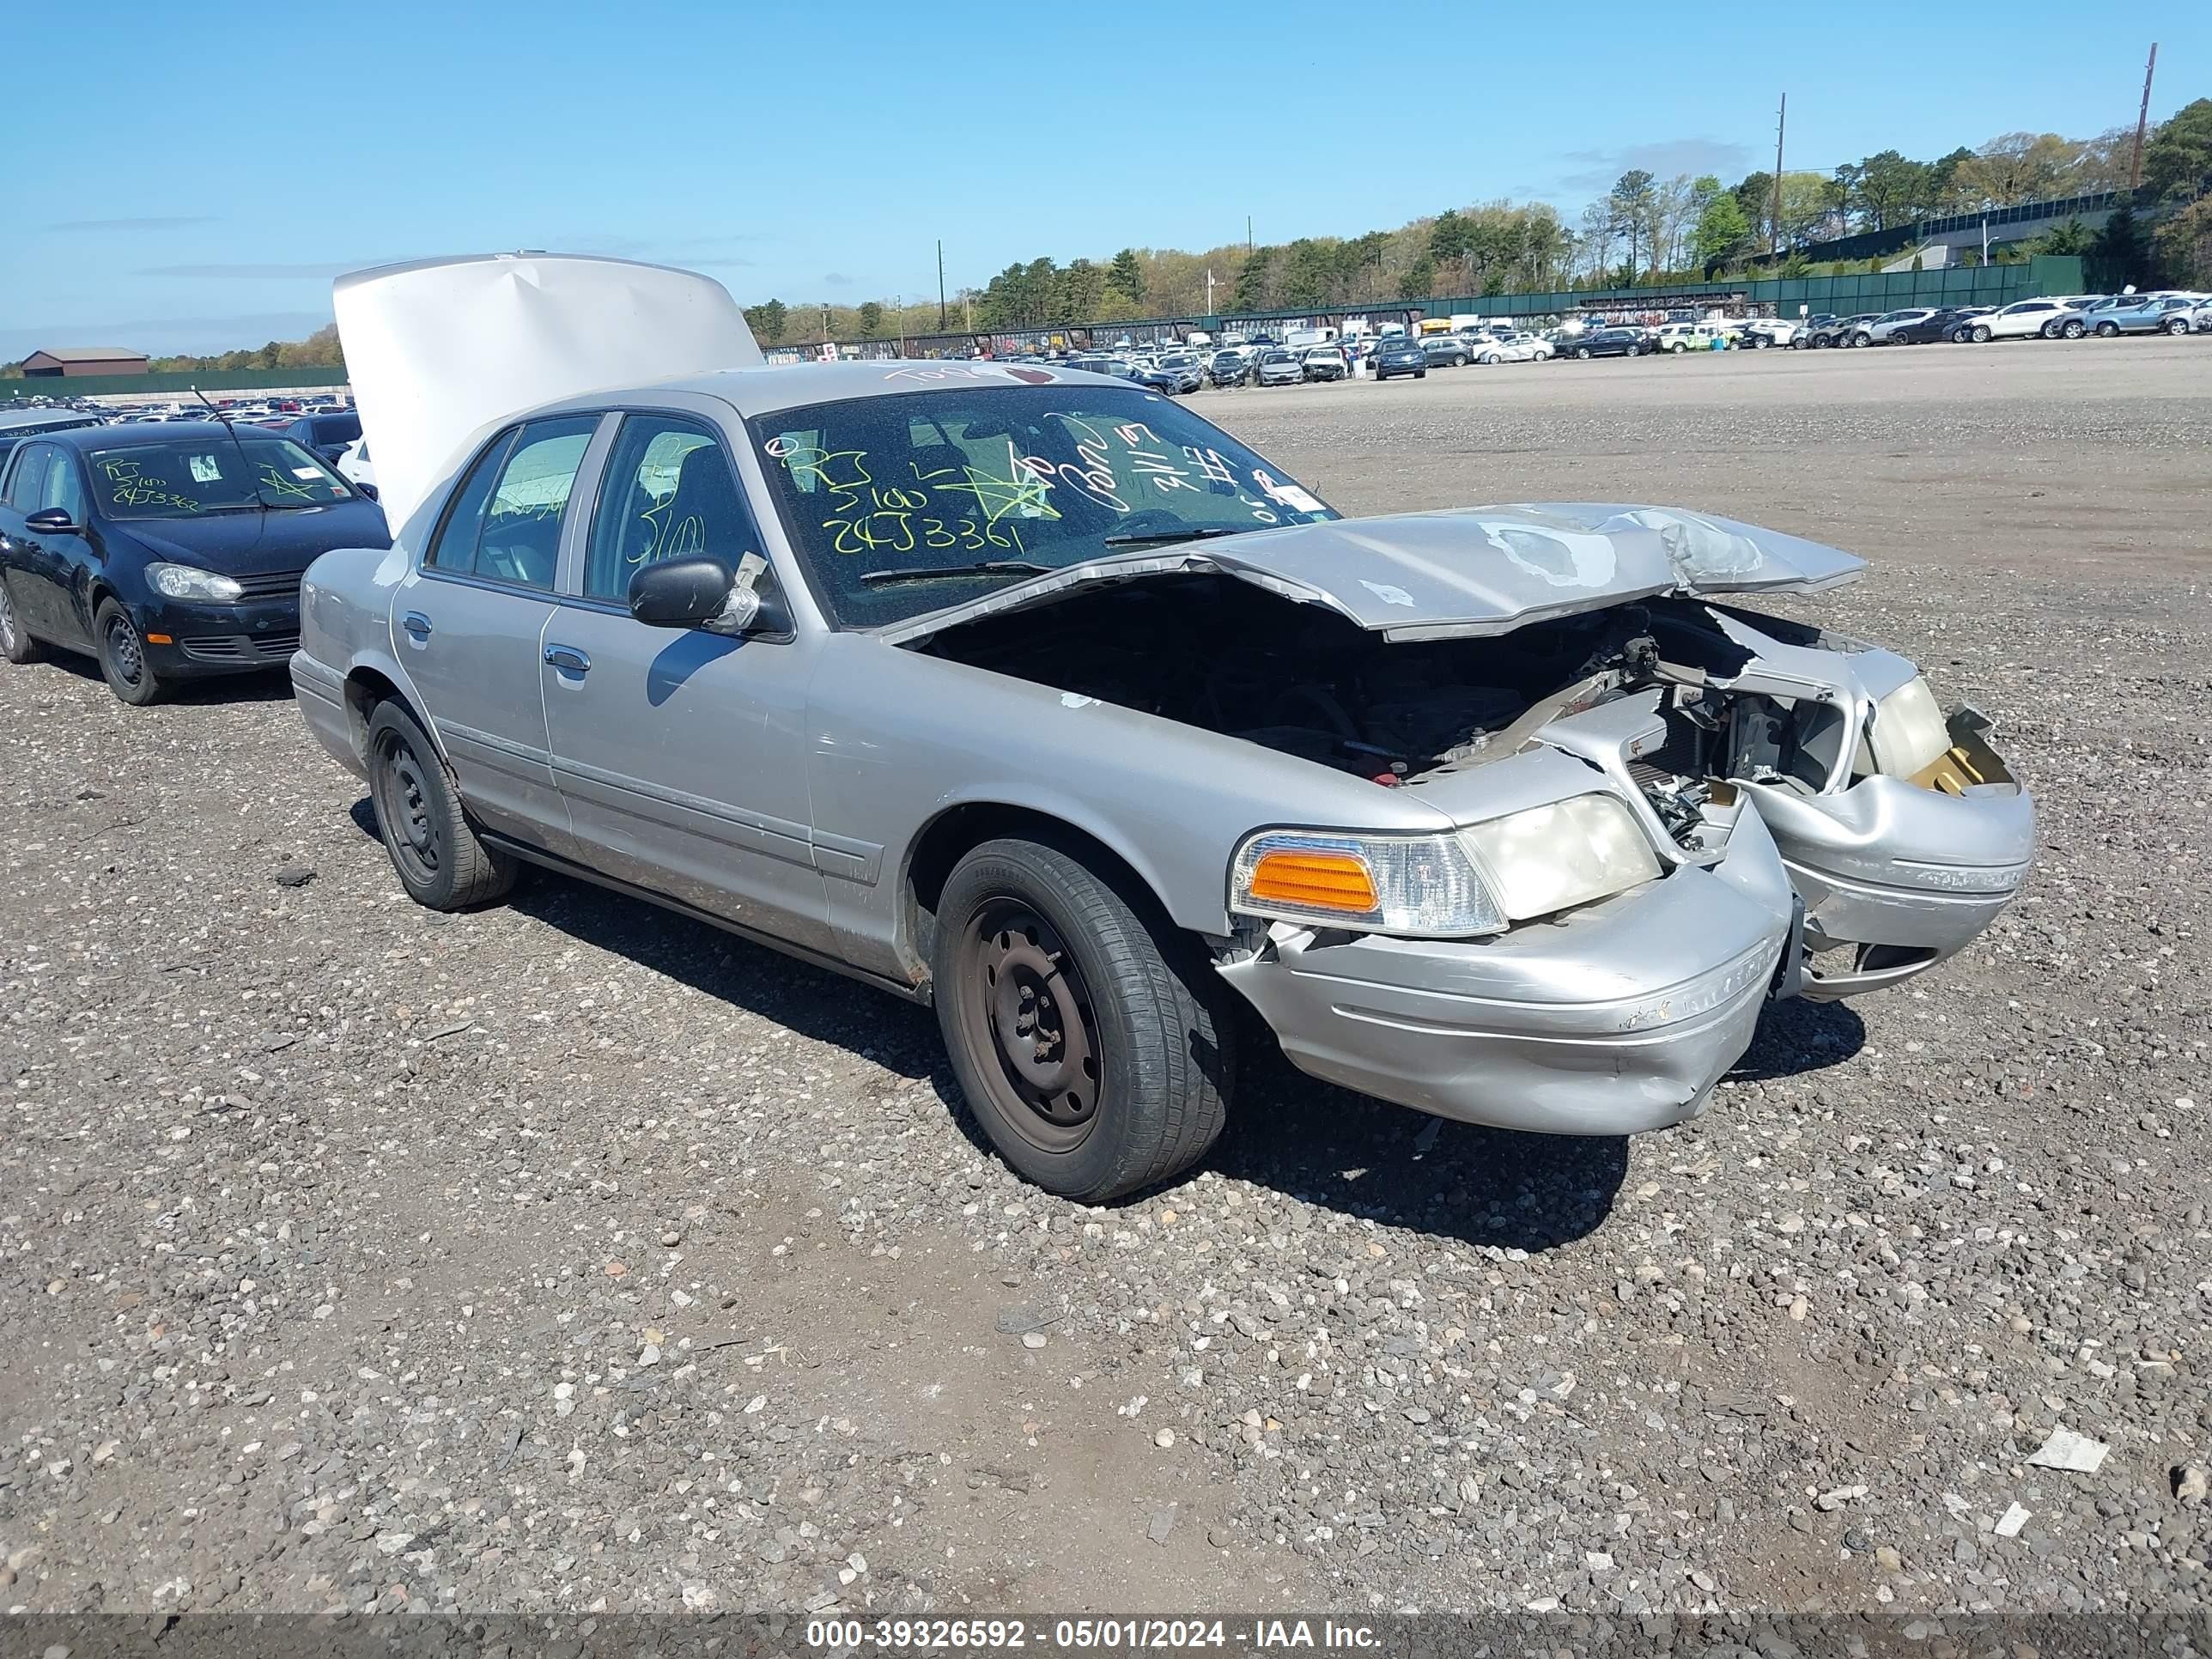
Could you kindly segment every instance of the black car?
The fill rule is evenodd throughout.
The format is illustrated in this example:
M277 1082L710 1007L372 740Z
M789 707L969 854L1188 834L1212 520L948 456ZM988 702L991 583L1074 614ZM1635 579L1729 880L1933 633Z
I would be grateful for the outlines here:
M1473 360L1474 347L1468 340L1449 333L1429 336L1420 342L1428 366L1464 367Z
M1562 340L1559 355L1582 359L1614 356L1632 356L1656 352L1657 344L1644 330L1625 327L1614 327L1589 331L1571 341Z
M1251 378L1254 359L1244 351L1231 348L1216 351L1207 364L1206 374L1217 389L1242 386Z
M1374 376L1378 381L1395 375L1410 374L1416 378L1425 378L1431 360L1420 341L1404 336L1392 336L1378 341L1371 356Z
M281 428L275 428L334 465L347 446L362 436L362 426L357 415L350 412L319 412L304 416Z
M1894 344L1921 344L1950 340L1966 314L1956 307L1936 310L1925 317L1897 327L1888 336L1889 343Z
M1198 392L1203 383L1203 375L1196 357L1185 354L1173 354L1164 357L1153 367L1139 370L1131 378L1138 383L1172 396Z
M391 543L382 509L298 443L265 428L214 422L124 424L45 434L20 445L0 479L0 655L16 664L34 659L43 645L94 655L115 696L129 704L151 703L177 680L284 667L299 643L301 577L320 553L339 547L386 548Z

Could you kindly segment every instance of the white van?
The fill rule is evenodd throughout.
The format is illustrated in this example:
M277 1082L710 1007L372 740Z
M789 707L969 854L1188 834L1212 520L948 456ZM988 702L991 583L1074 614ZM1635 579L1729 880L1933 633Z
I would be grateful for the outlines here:
M1339 338L1339 331L1332 326L1291 329L1285 337L1284 344L1292 350L1304 350L1314 347L1335 344Z

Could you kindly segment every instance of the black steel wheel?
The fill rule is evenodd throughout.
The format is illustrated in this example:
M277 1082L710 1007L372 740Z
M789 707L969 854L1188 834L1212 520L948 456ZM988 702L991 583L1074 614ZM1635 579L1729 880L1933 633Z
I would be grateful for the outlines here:
M1197 1162L1221 1132L1234 1079L1229 1020L1215 1012L1223 994L1191 942L1158 914L1151 896L1100 873L1065 848L1036 841L1006 839L976 847L951 872L936 903L932 989L953 1069L975 1118L1010 1165L1036 1184L1069 1198L1097 1203L1158 1183Z
M439 755L419 724L397 702L380 703L370 720L368 755L371 798L381 839L405 890L417 902L439 911L457 909L498 897L512 885L515 870L510 860L483 845L466 820Z
M157 701L168 689L147 659L145 641L133 618L121 604L112 598L101 601L94 617L94 641L97 660L106 681L116 696L127 705L143 706Z
M40 654L39 647L25 629L13 601L4 574L0 574L0 658L15 664L24 664L36 660Z

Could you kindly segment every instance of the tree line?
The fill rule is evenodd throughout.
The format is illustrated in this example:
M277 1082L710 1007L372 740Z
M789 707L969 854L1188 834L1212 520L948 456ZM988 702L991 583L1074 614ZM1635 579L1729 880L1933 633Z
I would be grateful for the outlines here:
M1201 252L1126 247L1109 258L1018 262L949 301L943 326L952 331L986 331L1120 322L1140 318L1352 307L1407 299L1662 284L1745 273L1800 275L1814 270L1810 246L1862 232L1899 229L1930 217L2128 187L2134 140L2131 127L2077 141L2051 133L2013 132L1923 161L1888 149L1827 173L1798 170L1753 172L1730 185L1716 176L1626 172L1570 227L1549 204L1503 201L1460 207L1355 237L1306 237L1276 244L1225 243ZM2145 149L2142 190L2104 234L2062 226L2033 251L2084 254L2095 284L2212 282L2212 99L2198 100L2154 130ZM747 317L764 344L938 333L938 305L787 306L774 299L748 309Z

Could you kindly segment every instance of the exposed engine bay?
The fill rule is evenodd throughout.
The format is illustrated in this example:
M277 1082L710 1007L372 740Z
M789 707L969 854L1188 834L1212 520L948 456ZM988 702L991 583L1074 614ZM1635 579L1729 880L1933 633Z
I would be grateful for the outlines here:
M1151 578L945 629L921 648L938 655L1221 733L1368 778L1382 787L1408 787L1516 752L1539 734L1610 769L1620 766L1679 845L1692 854L1711 848L1712 807L1733 801L1732 779L1769 784L1809 797L1827 789L1847 764L1853 776L1886 769L1905 776L1960 763L1931 701L1898 726L1887 756L1869 744L1869 718L1817 672L1821 656L1869 648L1796 623L1666 597L1536 622L1498 636L1392 644L1325 607L1293 602L1227 575L1191 574ZM1949 784L2004 780L1996 757L1976 744L1981 767ZM1797 661L1776 672L1753 642ZM1912 778L1941 789L1946 779Z

